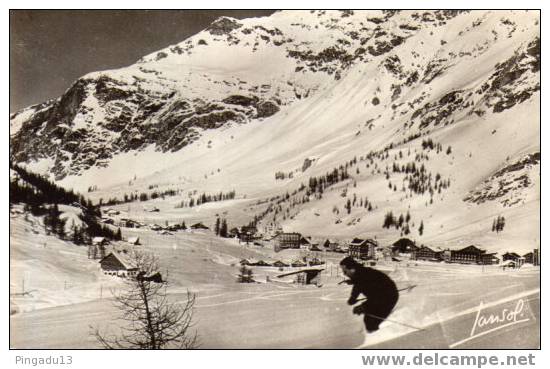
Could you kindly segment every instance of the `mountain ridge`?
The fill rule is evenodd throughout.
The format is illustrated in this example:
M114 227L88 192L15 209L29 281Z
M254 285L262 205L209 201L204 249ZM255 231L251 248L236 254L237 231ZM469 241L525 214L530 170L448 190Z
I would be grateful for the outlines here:
M527 202L540 206L539 161L525 166L530 183L515 186L503 185L518 201L504 210L498 198L475 205L462 199L483 188L500 188L495 173L526 156L540 154L540 127L537 116L540 92L540 29L536 12L505 11L437 12L406 11L325 12L285 11L267 17L238 20L221 17L208 28L182 42L150 54L127 68L84 75L60 98L19 111L10 117L10 159L42 173L50 173L65 186L82 190L97 184L101 190L89 194L96 199L144 190L153 184L180 189L184 200L188 191L217 192L234 188L243 205L208 210L204 204L200 215L182 208L181 216L212 218L221 211L234 213L235 220L242 223L267 210L269 206L253 204L291 191L357 157L350 179L328 189L322 196L291 206L292 200L268 211L263 222L276 221L287 227L321 235L380 232L380 238L393 238L403 230L380 230L384 214L390 209L403 213L408 207L418 213L416 221L456 208L457 214L446 214L461 230L454 238L473 232L465 220L475 212L482 218L505 211L515 216ZM439 196L409 193L407 188L418 180L391 170L395 161L399 168L412 161L425 164L432 190L436 173L452 184ZM344 216L331 211L336 205L342 213L341 186L363 198L368 193L374 208L368 222L357 207ZM421 239L443 242L446 236L433 225ZM533 227L523 223L516 239L532 239ZM443 149L422 149L421 141L430 138ZM472 240L484 240L486 235L479 233ZM304 171L305 160L312 160Z

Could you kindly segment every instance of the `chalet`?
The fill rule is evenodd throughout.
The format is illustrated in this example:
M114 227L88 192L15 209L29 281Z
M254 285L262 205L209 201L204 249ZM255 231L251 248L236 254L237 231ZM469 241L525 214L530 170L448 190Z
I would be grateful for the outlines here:
M254 237L252 234L248 233L241 233L243 232L239 233L238 238L240 243L244 243L248 244L251 242L253 242Z
M529 263L535 265L540 265L539 262L539 256L538 249L535 249L531 252L527 253L522 257L525 259L525 263Z
M287 264L280 260L275 261L272 265L272 266L280 268L284 267L288 267L290 265L288 264Z
M160 234L165 235L173 235L173 233L167 230L163 230L159 232Z
M319 248L319 243L312 243L312 244L309 250L312 251L319 252L323 251Z
M311 266L321 265L325 264L325 262L320 260L321 259L315 258L312 259L307 263Z
M228 237L231 238L239 237L240 231L239 233L239 229L235 227L228 231Z
M497 253L485 253L481 255L481 263L485 265L494 265L499 264L500 260L496 254Z
M267 267L273 265L271 264L270 263L263 260L260 260L258 261L254 264L249 264L251 265L263 267Z
M241 233L248 233L252 235L254 235L258 232L256 226L250 225L246 226L242 226L241 229Z
M309 250L311 246L311 244L310 237L306 237L302 236L300 239L300 249Z
M451 252L451 262L456 262L466 264L477 264L481 262L482 253L486 252L473 245L467 247L456 251Z
M140 240L140 238L135 236L133 237L129 237L128 239L128 243L134 245L141 245Z
M521 256L516 253L512 252L508 252L504 254L503 253L502 258L503 262L510 260L514 262L518 268L519 267L522 266L525 262L525 258Z
M154 224L149 226L150 230L157 231L164 229L161 227L163 226L161 226L157 224Z
M516 253L512 252L508 252L504 254L503 253L502 258L503 262L509 260L511 260L517 263L521 257L521 256Z
M312 284L320 286L321 280L321 272L325 269L312 268L307 269L303 269L298 271L282 274L277 276L277 278L281 278L293 275L297 276L294 282L304 284Z
M122 277L129 277L134 276L138 273L138 269L135 265L130 259L126 253L122 252L111 252L106 256L99 261L101 268L106 275L112 275Z
M239 240L240 242L244 242L248 244L249 242L253 242L254 239L256 234L257 230L255 226L243 226L238 234Z
M281 233L277 235L272 239L276 241L276 247L279 249L299 249L300 247L301 233Z
M203 229L204 230L208 230L209 228L200 222L199 223L193 224L190 228L195 230L199 230Z
M313 251L322 251L319 247L319 242L317 242L313 241L311 237L301 237L300 244L300 249L308 250Z
M340 250L339 244L338 242L334 240L326 239L324 243L323 242L323 246L326 250L335 252Z
M375 249L378 245L378 243L371 239L364 239L354 238L348 245L349 249L348 254L353 257L357 259L361 259L365 260L374 258L375 253Z
M121 218L118 223L119 228L120 227L131 228L140 228L141 226L142 225L138 222L131 219L125 218Z
M304 262L298 259L291 262L291 264L292 267L304 267L308 265Z
M266 225L265 225L263 229L263 233L267 235L271 235L273 236L277 234L282 233L282 227L276 223L272 222L271 222Z
M183 224L174 224L169 226L165 228L170 231L175 231L184 230L186 229Z
M473 264L493 263L494 258L491 255L493 254L486 254L486 251L479 248L473 245L471 245L459 250L445 250L443 253L443 260L450 263Z
M418 249L418 248L413 241L407 238L402 238L392 244L392 252L394 255L405 256L411 256L411 258L414 254Z
M145 275L147 274L143 271L142 271L137 274L136 279L139 280L153 282L157 283L161 283L165 282L163 280L160 272L151 273L150 275Z
M414 259L419 260L431 260L429 261L439 260L438 255L440 254L439 253L432 249L426 246L421 246L421 247L417 249L414 253Z
M500 268L501 266L503 270L506 268L516 268L518 266L516 262L512 260L507 260L500 264Z

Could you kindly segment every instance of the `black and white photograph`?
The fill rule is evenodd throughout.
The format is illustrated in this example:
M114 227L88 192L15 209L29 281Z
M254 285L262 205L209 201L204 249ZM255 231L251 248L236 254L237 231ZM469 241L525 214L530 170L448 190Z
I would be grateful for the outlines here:
M9 21L9 348L33 350L182 349L398 350L541 349L541 10L472 9L312 10L56 10L11 9Z

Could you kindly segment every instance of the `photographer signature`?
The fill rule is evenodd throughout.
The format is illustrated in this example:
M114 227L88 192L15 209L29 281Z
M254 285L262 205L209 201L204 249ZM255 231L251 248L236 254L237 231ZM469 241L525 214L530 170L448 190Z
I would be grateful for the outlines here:
M466 337L456 342L449 344L449 348L454 348L468 342L493 333L506 328L523 323L538 320L535 314L531 309L530 300L539 301L540 288L530 290L526 291L494 301L484 304L482 300L478 306L466 310L455 316L464 316L468 321L470 317L475 317L469 335L463 330L468 329L469 324L465 327L461 325L464 329L459 331L466 333Z
M500 312L488 314L483 314L483 302L480 302L477 313L470 335L471 338L476 335L476 331L485 330L492 331L523 322L528 321L530 318L521 319L523 318L526 305L523 299L518 299L513 309L505 308Z

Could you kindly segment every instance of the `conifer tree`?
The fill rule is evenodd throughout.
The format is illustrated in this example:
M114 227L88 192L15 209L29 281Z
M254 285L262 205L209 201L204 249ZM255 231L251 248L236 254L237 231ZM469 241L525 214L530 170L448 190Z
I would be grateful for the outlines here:
M226 238L228 234L228 228L227 223L225 217L221 222L221 224L219 232L219 236L222 237Z
M216 221L214 229L215 231L215 233L218 237L220 234L220 218L216 218Z

